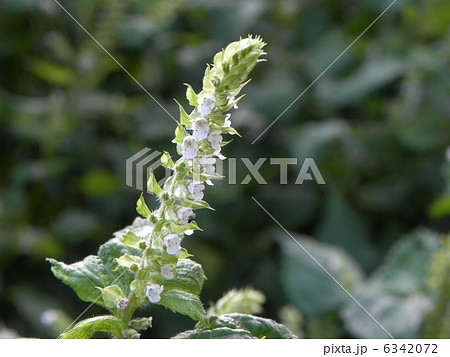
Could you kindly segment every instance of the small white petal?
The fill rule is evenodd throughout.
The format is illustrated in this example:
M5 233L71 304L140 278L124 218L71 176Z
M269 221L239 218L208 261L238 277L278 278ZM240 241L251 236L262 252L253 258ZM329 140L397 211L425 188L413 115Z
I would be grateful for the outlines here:
M165 247L166 245L167 253L170 255L179 256L181 248L180 245L181 240L180 237L174 234L170 234L166 236L165 236L163 240Z
M190 223L194 216L194 214L193 210L189 207L182 207L177 211L177 215L183 225L186 225Z
M174 274L173 269L174 271L174 266L171 264L165 264L167 265L163 265L160 270L162 275L167 279L169 280L174 278Z
M203 115L209 115L212 111L214 109L216 100L214 96L209 94L204 94L198 101L199 105L198 106L198 111Z
M183 233L187 236L189 236L193 234L194 232L194 230L187 230Z
M161 298L160 294L163 292L164 288L164 287L158 284L152 284L146 287L146 295L150 302L155 303L159 302Z

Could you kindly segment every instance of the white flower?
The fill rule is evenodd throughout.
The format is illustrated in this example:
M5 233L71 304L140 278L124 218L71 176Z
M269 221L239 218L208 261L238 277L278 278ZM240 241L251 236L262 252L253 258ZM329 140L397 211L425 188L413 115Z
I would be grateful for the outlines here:
M216 159L212 157L204 157L200 159L200 163L203 167L206 174L214 174L215 172L215 167L214 165L216 161Z
M214 96L210 94L204 94L198 101L199 105L198 106L198 110L202 115L206 115L210 114L213 109L214 109L216 100Z
M193 137L197 140L203 140L207 138L210 128L208 122L205 118L199 118L194 121L193 126Z
M210 143L212 148L217 151L220 151L221 149L220 143L222 142L222 136L220 131L212 131L208 136L208 140Z
M171 264L165 264L167 265L163 265L160 270L162 275L167 279L169 280L174 278L174 266Z
M231 119L230 121L231 114L228 113L225 117L225 118L223 126L224 128L228 128L231 127Z
M201 182L193 182L188 185L188 190L191 194L194 200L199 200L203 199L204 195L203 191L205 187Z
M116 308L120 309L124 309L128 307L128 302L130 301L126 298L122 298L118 300L116 304Z
M165 236L163 240L165 245L167 249L167 253L170 255L179 256L180 254L180 237L174 234L170 234L166 236Z
M197 155L198 144L194 137L192 136L187 136L183 138L182 147L182 155L184 159L192 159L196 157Z
M161 298L160 294L163 292L164 288L164 287L158 284L152 284L146 287L146 295L150 302L155 303L159 302Z
M177 211L177 215L183 225L186 225L190 223L195 217L193 210L189 207L182 207Z
M189 236L193 234L194 232L194 230L187 230L183 233L188 236Z

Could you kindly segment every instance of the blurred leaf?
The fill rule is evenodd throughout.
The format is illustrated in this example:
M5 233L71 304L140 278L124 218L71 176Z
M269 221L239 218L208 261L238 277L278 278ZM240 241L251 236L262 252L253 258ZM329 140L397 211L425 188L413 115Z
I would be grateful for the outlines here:
M305 253L303 249L284 233L278 233L278 239L282 248L282 258L281 281L284 289L291 302L297 306L303 314L309 317L322 315L337 309L350 299L340 286L329 276L322 269L313 259ZM294 238L346 289L351 293L358 287L362 277L361 268L343 251L335 246L315 241L295 234Z
M70 84L76 79L76 74L74 70L60 64L54 63L44 60L34 60L30 65L30 69L36 76L50 84L55 85L65 86Z
M338 79L332 80L324 78L323 80L319 81L316 87L316 93L318 100L332 107L338 107L355 103L362 99L372 92L392 82L405 72L406 68L406 64L398 58L384 57L379 58L373 58L364 63L352 74L342 79Z
M423 322L423 318L432 305L431 299L423 294L419 294L407 296L401 296L381 291L378 287L364 286L358 292L354 294L355 299L395 338L418 338L420 328ZM346 327L352 334L358 338L389 338L389 335L359 306L351 300L343 311L342 316Z
M427 272L427 264L438 249L439 247L439 235L429 230L423 229L419 229L405 237L393 246L386 256L382 265L370 277L369 282L379 287L385 291L395 294L407 295L412 294L418 291L424 291Z
M356 299L386 330L396 338L418 338L420 329L426 314L432 306L432 298L424 294L427 269L427 263L438 248L439 242L439 236L431 231L421 229L414 232L404 238L390 250L384 262L378 270L374 272L366 284L360 286L354 294ZM356 304L349 302L343 311L342 315L346 327L358 338L386 338L387 334L376 323L369 315Z
M82 177L81 182L81 189L86 196L95 198L107 196L112 194L116 192L118 188L118 184L116 176L109 172L105 170L101 169L97 169L89 172Z
M87 339L91 338L94 333L99 332L105 332L113 334L115 336L121 337L122 325L121 321L117 318L113 316L99 316L84 320L78 323L70 330L62 334L59 338L66 339Z
M450 195L444 195L433 202L428 211L429 212L429 216L434 219L439 219L444 217L450 215Z
M252 314L256 314L261 313L263 309L262 306L266 300L264 294L251 288L245 288L237 290L234 289L228 292L217 301L208 311L209 316L233 313Z
M376 248L370 242L370 234L366 219L352 210L338 193L332 191L327 197L325 209L319 221L317 230L315 236L318 240L344 248L357 262L365 268L369 268L373 266L374 261L376 258Z

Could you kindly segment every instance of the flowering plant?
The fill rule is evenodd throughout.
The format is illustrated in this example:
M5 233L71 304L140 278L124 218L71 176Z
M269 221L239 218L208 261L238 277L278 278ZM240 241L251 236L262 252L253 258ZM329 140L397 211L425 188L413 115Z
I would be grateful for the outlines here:
M195 329L175 336L179 338L214 338L223 337L258 338L295 338L284 326L273 321L243 313L257 311L261 300L253 290L228 293L215 307L206 312L199 297L205 277L201 266L189 258L190 254L181 245L183 239L200 229L195 221L195 209L212 208L203 200L205 184L213 185L212 180L222 177L215 172L215 160L224 160L221 150L224 144L222 134L238 134L231 124L229 110L237 107L240 91L247 83L248 75L264 53L262 49L265 44L260 38L252 36L230 44L222 51L215 55L213 65L206 68L202 91L197 94L191 86L187 85L187 99L194 109L189 115L179 103L180 117L173 140L181 157L175 162L167 151L161 157L162 165L171 170L172 174L161 188L151 173L147 185L160 202L159 208L153 212L148 208L142 194L137 202L137 211L142 217L136 218L133 224L116 233L113 238L101 246L97 256L88 256L82 261L68 265L49 258L54 275L75 290L81 300L101 305L109 311L112 315L99 316L81 321L61 334L61 338L89 338L96 332L101 331L109 333L116 338L140 338L140 332L152 326L152 317L135 318L136 309L148 304L159 304L177 313L186 315L198 322ZM232 311L237 300L249 306L246 311Z

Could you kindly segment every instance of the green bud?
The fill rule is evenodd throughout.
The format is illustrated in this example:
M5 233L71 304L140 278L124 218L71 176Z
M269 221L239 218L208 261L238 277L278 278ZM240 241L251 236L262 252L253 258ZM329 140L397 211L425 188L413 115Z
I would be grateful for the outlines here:
M148 247L147 246L146 242L142 241L138 244L139 249L144 250Z
M170 198L170 194L167 192L163 192L161 196L162 201L168 201Z

